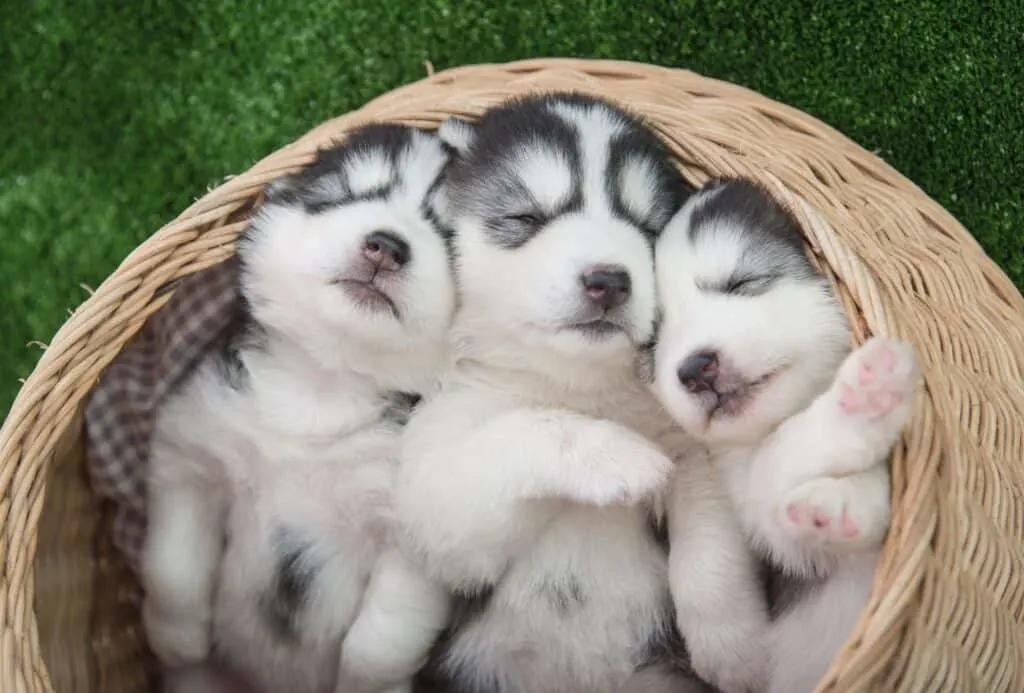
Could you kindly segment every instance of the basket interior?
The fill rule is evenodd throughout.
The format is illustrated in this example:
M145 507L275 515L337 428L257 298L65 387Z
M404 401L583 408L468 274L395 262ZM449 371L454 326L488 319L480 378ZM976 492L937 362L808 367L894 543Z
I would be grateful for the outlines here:
M52 690L67 693L131 692L151 690L153 682L150 657L142 645L144 638L139 619L136 578L111 541L112 504L98 500L90 489L84 465L84 429L80 414L69 427L53 459L48 487L39 521L35 574L35 612L38 619L40 648Z

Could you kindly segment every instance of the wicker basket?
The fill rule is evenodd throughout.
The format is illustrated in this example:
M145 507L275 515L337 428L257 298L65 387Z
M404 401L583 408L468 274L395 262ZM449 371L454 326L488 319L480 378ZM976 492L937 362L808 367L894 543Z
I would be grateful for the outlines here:
M267 181L309 163L316 149L358 124L377 119L434 127L450 114L473 115L509 95L540 89L579 89L610 97L647 116L680 159L685 174L696 184L715 174L743 174L762 180L796 206L814 256L835 280L860 342L870 333L906 338L919 346L926 384L912 426L893 458L894 519L868 608L818 691L862 691L1018 693L1024 689L1024 527L1024 299L966 231L948 213L890 167L817 120L747 90L683 71L630 63L569 60L536 60L452 69L382 96L357 111L328 122L206 195L135 250L60 329L18 397L0 433L0 512L4 525L0 548L0 692L129 693L146 690L143 637L130 599L132 580L105 532L109 513L91 497L82 470L82 403L102 370L169 295L168 282L228 258L248 213Z

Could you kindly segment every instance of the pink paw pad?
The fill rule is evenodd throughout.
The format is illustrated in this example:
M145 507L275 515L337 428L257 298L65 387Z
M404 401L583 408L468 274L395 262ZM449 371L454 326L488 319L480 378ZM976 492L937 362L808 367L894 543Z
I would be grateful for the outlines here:
M912 382L902 371L913 372L913 366L907 368L901 361L901 354L890 345L882 342L875 342L862 347L849 358L855 361L854 373L846 372L850 375L840 378L838 403L841 410L848 415L863 412L876 416L886 414L901 404ZM913 356L908 354L905 358L913 359Z
M804 506L797 504L790 504L787 508L787 516L792 523L796 524L804 524Z
M828 527L831 521L831 519L819 511L815 509L812 513L812 522L815 527L820 529Z
M858 410L860 403L857 391L851 386L846 384L842 384L839 404L842 410L846 413L850 414L854 413Z
M890 349L882 347L876 350L876 353L869 355L873 358L866 358L861 361L858 373L858 378L860 386L869 386L875 382L876 376L879 371L891 373L894 369L896 364L896 356Z
M840 523L840 529L842 536L848 539L856 539L860 534L860 530L856 523L850 518L845 507L844 507Z
M821 530L829 534L835 519L824 510L818 507L809 507L801 502L794 502L786 506L786 514L789 520L795 525L810 529ZM856 539L860 534L860 528L849 515L845 506L843 506L838 522L838 531L844 539Z

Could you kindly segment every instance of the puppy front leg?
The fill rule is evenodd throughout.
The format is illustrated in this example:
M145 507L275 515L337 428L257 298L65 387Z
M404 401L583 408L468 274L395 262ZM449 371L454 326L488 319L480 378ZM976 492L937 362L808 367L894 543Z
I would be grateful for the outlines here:
M448 623L450 605L447 591L418 570L396 549L388 549L379 559L372 575L358 616L343 641L338 680L334 693L400 693L411 690L412 678L423 665L437 637Z
M840 548L854 550L879 546L889 525L889 479L886 458L910 417L913 393L919 378L915 357L910 345L875 337L853 352L841 367L834 384L806 410L792 417L754 454L749 493L761 507L762 522L775 552L787 554L786 544L794 545L797 553L805 549Z
M601 505L638 503L656 494L667 482L674 465L657 446L625 427L566 411L523 409L499 414L457 440L426 453L413 451L404 461L396 494L396 511L413 555L423 559L434 577L457 589L473 589L494 584L513 557L529 545L566 500Z
M175 666L198 663L207 656L210 645L210 627L213 589L221 553L223 526L219 499L213 491L196 483L177 481L173 483L150 483L148 510L148 529L142 555L142 579L145 595L142 611L144 629L151 648L166 666Z
M694 671L724 693L750 693L761 690L767 679L770 664L767 637L769 626L768 606L762 587L756 559L750 550L731 501L706 459L683 460L676 473L669 505L669 578L678 626L687 646Z

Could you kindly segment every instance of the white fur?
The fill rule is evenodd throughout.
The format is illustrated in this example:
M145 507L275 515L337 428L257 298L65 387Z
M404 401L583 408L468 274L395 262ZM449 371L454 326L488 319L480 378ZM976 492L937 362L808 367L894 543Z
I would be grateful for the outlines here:
M162 672L161 684L159 689L160 693L262 693L251 689L248 685L215 666L201 664L168 668Z
M308 693L404 690L421 663L421 653L447 618L447 597L413 573L391 547L390 501L400 425L383 417L388 391L428 393L448 363L447 333L454 308L454 288L444 241L419 207L447 158L437 139L418 132L392 171L387 159L373 150L349 163L349 168L302 184L286 180L276 186L305 185L321 198L340 196L342 172L355 194L377 187L397 173L401 181L386 198L344 204L310 215L300 203L268 201L240 249L244 262L242 287L261 332L258 347L243 346L239 357L247 373L245 386L231 387L215 357L209 357L161 411L154 434L149 485L149 528L143 560L145 628L154 651L166 665L194 665L209 657L223 660L265 691ZM300 561L319 566L293 642L287 642L270 628L261 606L279 560L272 542L276 528L284 526L311 542ZM372 280L394 303L398 315L358 305L335 280L359 271L365 238L383 228L406 240L413 259L399 271ZM413 599L419 608L402 615L409 628L402 632L387 622L390 608Z
M424 405L406 427L395 505L407 549L434 579L457 593L472 594L482 588L495 589L486 609L456 634L443 663L459 689L500 693L621 693L655 685L666 691L674 679L656 671L634 674L637 650L667 624L667 560L648 534L645 514L667 484L674 456L689 453L688 442L632 372L636 346L652 335L655 306L652 250L637 228L612 214L603 184L609 140L625 126L603 110L560 104L551 109L579 132L583 181L576 180L565 155L549 143L527 143L502 159L528 188L528 199L506 202L514 212L517 204L557 207L576 182L583 186L583 209L557 217L521 248L501 248L489 237L484 215L462 210L455 217L461 307L454 325L459 361L440 394ZM620 314L623 331L595 339L568 328L588 310L579 275L595 265L620 265L632 278L632 297ZM631 167L627 182L634 207L650 206L650 189L644 201L644 168ZM441 134L464 151L474 142L470 127L451 120ZM679 679L676 690L689 690L690 683ZM500 176L494 169L479 175Z
M695 237L689 233L693 211L717 192L695 195L664 232L656 249L656 272L664 320L656 351L654 391L684 428L711 448L712 468L680 470L670 506L671 578L678 622L699 673L729 693L766 690L772 693L810 693L845 640L869 594L876 557L889 522L889 482L886 458L907 419L917 372L912 352L903 344L874 339L848 357L849 332L841 308L822 280L787 273L799 262L790 249L764 246L762 238L726 214ZM715 348L723 366L751 381L781 368L737 413L709 417L700 400L681 385L676 370L689 354ZM791 576L824 577L825 581L772 623L756 573L755 554L765 555L776 568ZM773 270L781 275L760 295L734 295L710 289L735 274ZM899 399L871 413L845 411L839 400L858 392L866 402L882 393ZM865 363L877 365L882 351L892 354L891 369L878 369L873 384L859 382L857 372ZM844 516L859 530L856 537L843 536L838 530ZM809 521L814 512L830 520L830 528L817 528ZM802 522L793 522L786 513L794 507Z

